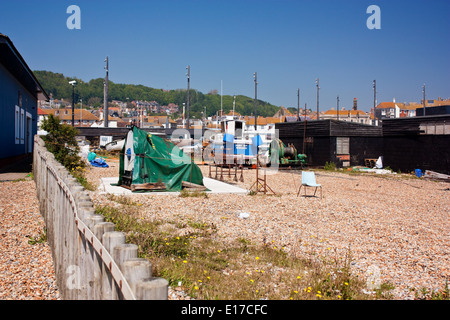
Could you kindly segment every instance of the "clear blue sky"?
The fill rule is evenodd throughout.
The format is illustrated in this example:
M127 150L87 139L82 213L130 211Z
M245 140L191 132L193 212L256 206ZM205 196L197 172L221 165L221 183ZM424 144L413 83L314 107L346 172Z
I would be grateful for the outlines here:
M162 89L186 88L186 65L191 65L191 87L205 93L213 89L220 91L223 82L223 94L241 94L254 97L253 73L258 72L258 98L280 106L297 106L297 87L301 91L300 106L316 109L316 94L315 79L320 78L320 109L325 110L336 106L336 96L340 95L340 105L350 108L354 97L358 98L359 108L368 112L373 104L372 80L377 79L378 101L419 102L422 96L422 84L426 84L428 98L450 98L450 1L446 0L339 0L258 0L166 0L162 1L74 0L2 1L0 12L0 32L8 35L33 70L47 70L87 80L104 76L104 58L110 56L110 80L119 83L141 84ZM366 27L367 7L373 3L381 8L381 30L370 30ZM74 4L81 8L81 30L70 30L66 27L67 7Z

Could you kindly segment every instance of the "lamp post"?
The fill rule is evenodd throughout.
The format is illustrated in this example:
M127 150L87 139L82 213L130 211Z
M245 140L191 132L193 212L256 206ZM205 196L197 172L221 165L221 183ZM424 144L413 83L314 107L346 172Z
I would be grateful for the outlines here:
M317 120L319 120L319 88L320 90L319 83L319 78L316 79L317 95Z
M376 80L373 80L373 87L374 95L373 108L374 116L374 120L378 120L375 118L376 110Z
M300 99L299 101L300 94L299 87L297 90L297 95L298 99L297 108L298 121L300 121L300 102L299 104Z
M105 60L106 64L105 68L106 70L105 82L104 91L104 127L108 127L109 125L109 121L108 102L109 80L109 57L107 56Z
M185 127L185 103L183 103L183 114L182 123L184 129Z
M75 86L77 82L74 80L70 81L69 84L71 84L73 89L72 92L72 127L74 127L74 108L75 110L74 106L75 96L74 92Z
M82 99L80 99L81 104L80 115L80 127L82 127L82 114L83 110L82 112L83 108Z
M257 127L257 83L258 85L257 78L257 72L256 72L252 75L254 75L255 89L255 98L254 102L255 112L255 133L256 135Z
M337 119L339 122L339 101L340 103L339 94L337 97Z
M189 125L190 109L190 73L190 67L189 65L186 67L187 71L187 107L187 129L189 129Z
M423 103L424 113L424 117L426 114L426 107L425 96L426 98L425 89L425 83L422 87L423 97Z

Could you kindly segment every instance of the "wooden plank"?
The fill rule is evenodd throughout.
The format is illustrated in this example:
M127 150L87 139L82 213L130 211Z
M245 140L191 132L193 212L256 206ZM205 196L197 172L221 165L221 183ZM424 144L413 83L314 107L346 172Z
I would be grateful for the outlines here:
M200 190L198 191L202 190L206 190L207 188L204 186L196 184L190 182L182 181L182 187L191 189Z
M136 184L132 184L130 188L131 191L144 190L165 190L166 188L165 184L161 182L156 182L158 183L152 183Z

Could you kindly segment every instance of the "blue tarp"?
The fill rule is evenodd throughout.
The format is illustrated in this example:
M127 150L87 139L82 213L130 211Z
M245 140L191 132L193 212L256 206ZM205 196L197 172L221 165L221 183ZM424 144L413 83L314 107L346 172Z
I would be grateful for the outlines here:
M99 167L108 168L109 166L105 161L103 158L97 158L91 161L90 162L91 165L97 167Z

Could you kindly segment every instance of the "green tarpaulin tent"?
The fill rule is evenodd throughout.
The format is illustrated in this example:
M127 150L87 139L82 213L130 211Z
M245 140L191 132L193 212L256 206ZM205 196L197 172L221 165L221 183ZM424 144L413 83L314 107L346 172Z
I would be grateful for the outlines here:
M134 126L128 133L120 157L119 180L117 184L130 187L133 185L151 183L164 183L165 187L165 191L181 191L183 181L199 185L203 185L203 177L200 168L179 148L172 143L138 128Z

